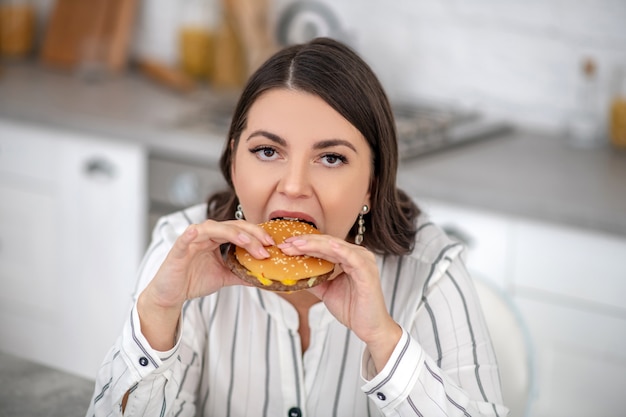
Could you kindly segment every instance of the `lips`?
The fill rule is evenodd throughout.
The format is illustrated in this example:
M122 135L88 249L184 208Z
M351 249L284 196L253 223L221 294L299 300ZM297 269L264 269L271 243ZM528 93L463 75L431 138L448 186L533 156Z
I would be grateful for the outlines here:
M269 218L272 220L279 219L300 221L309 224L317 229L317 226L314 218L307 214L302 212L293 212L278 210L280 211L275 211L270 214Z

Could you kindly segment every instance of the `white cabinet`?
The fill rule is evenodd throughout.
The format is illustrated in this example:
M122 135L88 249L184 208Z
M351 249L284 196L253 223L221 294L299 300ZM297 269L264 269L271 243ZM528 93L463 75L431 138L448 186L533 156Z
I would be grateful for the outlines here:
M146 157L142 148L135 145L117 143L104 139L0 120L0 349L93 379L107 350L114 341L126 316L134 283L134 276L145 246L146 204Z
M516 303L520 308L533 339L535 371L535 395L532 406L532 417L588 416L616 417L623 416L623 388L626 384L626 320L622 317L613 316L572 304L567 304L542 300L538 297L524 295L516 298Z
M425 211L429 213L434 221L469 241L467 260L468 269L475 275L495 283L508 294L523 318L532 342L535 379L530 413L531 417L573 417L593 415L608 417L622 415L622 388L626 383L626 304L622 301L626 290L626 238L609 235L572 227L566 227L457 206L435 201L418 201Z
M599 233L595 233L543 223L524 221L518 221L515 226L515 242L513 262L511 270L517 287L555 297L590 308L622 315L626 317L626 304L623 299L626 292L626 239Z
M622 301L626 290L626 239L585 230L521 220L516 222L513 242L511 271L515 285L516 300L522 311L534 340L537 375L537 394L533 408L533 417L578 417L593 415L608 417L623 415L623 388L626 384L626 304Z
M417 202L422 211L428 214L432 220L445 230L451 237L464 242L466 246L465 261L468 268L473 275L486 280L504 290L510 290L512 284L509 272L510 258L510 244L512 229L512 223L508 218L490 213L456 206L420 198Z

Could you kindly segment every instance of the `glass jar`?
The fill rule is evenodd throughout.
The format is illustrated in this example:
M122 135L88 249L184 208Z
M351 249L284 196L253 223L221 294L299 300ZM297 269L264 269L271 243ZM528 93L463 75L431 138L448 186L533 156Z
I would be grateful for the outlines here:
M201 79L211 79L214 66L214 58L215 28L217 24L218 14L216 8L215 0L186 0L182 5L182 16L179 28L180 62L183 70L190 76Z
M568 122L567 133L569 144L576 147L587 148L594 148L605 144L607 141L602 132L602 126L603 118L599 108L600 87L597 76L597 65L594 59L587 57L581 61L575 92L573 112Z
M609 135L612 145L617 148L626 149L626 72L624 67L618 67L615 72L615 76L614 85L611 97L609 120Z

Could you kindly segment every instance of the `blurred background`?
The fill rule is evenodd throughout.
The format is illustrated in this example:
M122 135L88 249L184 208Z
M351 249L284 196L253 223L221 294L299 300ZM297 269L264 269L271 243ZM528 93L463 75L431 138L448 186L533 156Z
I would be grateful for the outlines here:
M620 416L621 388L626 381L626 308L621 296L626 289L626 174L626 5L625 0L441 0L340 0L0 0L0 350L6 362L45 365L39 372L61 372L87 387L126 317L134 287L134 276L158 216L204 201L207 195L224 185L217 167L232 109L246 77L277 48L326 35L346 42L370 64L386 89L395 112L401 160L398 181L435 220L468 246L467 263L474 276L501 295L522 333L522 368L513 372L514 388L505 388L505 399L516 405L513 416ZM18 367L0 384L11 384L0 404L20 396Z

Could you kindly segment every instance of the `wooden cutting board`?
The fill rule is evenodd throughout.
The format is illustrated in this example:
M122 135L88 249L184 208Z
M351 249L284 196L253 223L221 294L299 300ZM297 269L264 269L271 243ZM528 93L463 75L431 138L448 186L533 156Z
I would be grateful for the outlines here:
M273 42L269 19L269 9L270 5L269 0L225 0L225 7L230 10L237 32L240 37L246 60L246 77L250 75L273 53L277 50L275 43Z
M137 6L137 0L56 0L44 37L40 58L43 63L50 66L66 69L73 69L82 64L99 64L112 71L118 71L126 67L131 32Z

